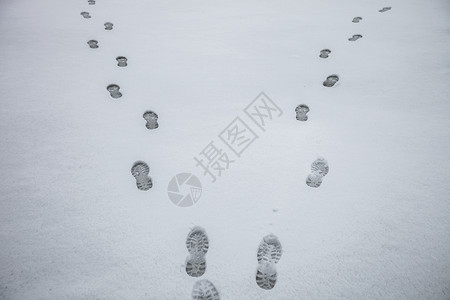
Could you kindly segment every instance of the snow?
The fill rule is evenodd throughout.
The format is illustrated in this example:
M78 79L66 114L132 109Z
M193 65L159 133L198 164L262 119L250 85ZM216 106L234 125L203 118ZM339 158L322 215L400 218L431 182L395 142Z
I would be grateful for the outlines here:
M0 168L0 299L189 299L195 281L208 278L224 299L450 299L450 228L449 143L450 5L446 0L421 1L417 0L275 1L139 1L97 0L94 6L84 1L17 0L0 2L0 86L2 90ZM231 122L262 90L284 111L214 184L195 165L193 158ZM257 248L263 237L272 233L279 238L284 252L277 266L278 280L273 290L261 290L255 282ZM196 225L205 228L209 238L206 273L200 278L189 277L184 270L187 234ZM176 207L168 198L167 185L173 176L184 171L196 174L204 185L200 201L190 208ZM310 188L305 182L312 162L321 155L329 162L330 170L319 189ZM146 192L138 190L130 170L137 159L148 163L154 187ZM150 109L159 115L159 129L147 130L142 114ZM310 107L307 122L296 121L294 108L303 103ZM119 84L123 97L113 100L105 87L110 84ZM321 82L334 73L341 79L333 88L325 88ZM129 66L119 69L115 57L127 56ZM322 48L332 50L327 60L319 57ZM90 49L86 41L99 40L99 49ZM104 22L113 22L113 31L104 31ZM364 36L355 42L347 41L354 33ZM80 12L88 11L93 18L84 20ZM393 9L383 13L377 11L388 5ZM356 15L364 18L358 23L351 23Z

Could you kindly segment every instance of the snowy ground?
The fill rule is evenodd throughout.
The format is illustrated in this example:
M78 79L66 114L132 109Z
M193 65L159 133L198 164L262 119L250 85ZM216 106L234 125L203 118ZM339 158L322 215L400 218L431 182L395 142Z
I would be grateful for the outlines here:
M196 225L205 228L210 241L205 278L213 282L223 299L450 299L450 139L450 4L447 0L243 1L141 1L98 0L94 6L84 1L16 0L0 2L0 85L1 89L0 208L0 299L189 299L196 279L188 276L184 269L187 233ZM263 90L284 112L214 184L202 172L192 159L231 122ZM255 282L256 250L262 238L270 232L278 236L284 252L277 266L278 282L272 290L261 290ZM200 202L189 208L176 207L167 196L167 183L180 172L194 172L204 184ZM313 189L304 184L311 164L319 155L328 159L330 171L319 188ZM129 169L136 160L148 162L154 187L146 192L138 190ZM158 112L160 128L147 131L142 114L148 109ZM304 103L310 107L308 122L296 121L294 107ZM113 82L120 85L123 98L112 99L105 87ZM339 74L340 82L330 89L321 84L330 74ZM128 68L118 68L115 59L119 54L128 57ZM324 47L333 51L326 60L318 57ZM100 48L89 49L87 40L98 39ZM114 22L114 30L105 32L103 22ZM356 42L347 41L354 34L364 35ZM91 12L91 20L79 16L82 11ZM378 13L384 6L392 6L392 11ZM360 23L351 23L356 16L364 18Z

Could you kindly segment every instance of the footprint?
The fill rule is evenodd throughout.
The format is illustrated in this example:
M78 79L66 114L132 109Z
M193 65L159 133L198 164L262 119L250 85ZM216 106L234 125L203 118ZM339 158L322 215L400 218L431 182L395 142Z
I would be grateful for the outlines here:
M322 183L323 177L327 175L329 171L329 168L328 163L324 158L318 157L311 165L311 172L308 176L306 180L306 184L311 187L316 188L318 188Z
M364 18L360 17L354 17L352 21L354 23L358 23Z
M320 57L323 58L328 58L328 57L331 52L332 51L328 49L324 49L320 51Z
M311 171L314 172L321 174L322 176L326 176L328 174L329 168L327 161L324 158L320 157L319 157L312 163L311 167Z
M88 13L90 12L81 12L80 15L81 15L86 19L87 19L91 18L90 14Z
M196 282L193 287L192 294L192 299L195 300L220 300L220 296L215 286L209 281L205 279Z
M385 7L380 10L378 11L382 13L383 12L384 12L388 11L392 9L392 7Z
M281 257L282 253L282 249L281 244L276 236L271 234L264 237L258 248L257 255L258 265L256 275L256 282L259 287L267 290L272 289L275 285L277 280L277 276L276 265L279 261Z
M109 91L112 98L118 98L122 97L122 93L118 90L120 90L120 87L118 85L114 84L109 84L106 89Z
M133 165L131 169L131 174L135 177L136 181L137 188L140 190L146 191L152 188L152 181L151 177L148 176L149 172L149 167L145 162L141 161L136 161Z
M186 260L186 272L189 276L194 277L200 277L205 273L206 269L206 263L205 254L207 253L209 246L209 241L204 229L200 227L195 227L190 231L186 240L186 246L189 252L189 255Z
M127 65L127 58L123 56L120 56L116 58L116 59L118 63L117 65L120 67L126 67Z
M158 116L155 112L151 111L148 111L143 114L143 118L147 121L146 125L147 129L152 130L150 129L155 129L159 127L158 120Z
M347 40L351 41L355 41L363 37L361 36L363 35L358 34L357 35L353 35L352 37Z
M327 77L326 81L323 82L323 86L328 87L332 87L339 81L339 77L336 75L331 75Z
M86 43L88 44L90 48L94 49L99 48L98 43L98 41L96 40L90 40Z
M95 5L95 0L88 0L89 5Z
M105 30L112 30L113 28L113 23L107 22L105 24L104 22Z
M308 119L307 113L308 113L310 109L309 108L307 105L303 104L299 105L298 105L295 110L296 114L296 119L299 121L307 121Z

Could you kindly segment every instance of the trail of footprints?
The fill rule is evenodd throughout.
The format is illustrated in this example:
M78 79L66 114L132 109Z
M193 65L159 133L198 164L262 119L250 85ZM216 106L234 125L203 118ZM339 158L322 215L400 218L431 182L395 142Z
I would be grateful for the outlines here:
M275 235L271 234L263 238L257 250L256 284L262 289L266 290L270 290L274 288L278 278L276 266L280 260L282 253L282 249L281 244ZM186 241L186 246L189 254L186 259L185 268L187 275L197 278L203 276L206 271L206 257L209 247L209 239L204 229L200 227L194 227L188 234ZM131 174L135 178L137 189L144 191L148 191L153 185L152 179L149 175L150 171L148 164L142 161L137 161L132 165ZM306 179L306 183L309 187L316 188L320 187L324 177L328 174L329 170L328 162L323 158L319 156L311 165L311 172ZM214 284L205 279L195 282L191 295L193 300L219 300L220 296L218 291ZM146 122L145 127L150 130L159 128L157 113L149 110L144 113L143 117ZM300 104L295 108L296 120L304 122L308 120L308 113L311 109L305 104ZM120 86L116 84L109 84L106 88L112 98L117 99L122 97L120 90ZM327 77L322 86L330 88L334 87L339 80L339 76L334 74ZM124 56L116 56L117 66L122 68L128 66L128 59ZM86 42L92 50L99 48L99 42L93 39ZM329 49L322 49L319 56L324 59L328 58L332 51ZM109 31L113 30L113 23L109 22L104 22L105 30ZM362 34L355 34L347 40L352 41L356 41L362 38ZM85 19L90 19L91 16L89 12L84 11L79 14ZM354 17L352 23L358 23L362 21L363 17ZM391 10L391 7L385 7L378 11L382 13ZM95 0L88 0L88 5L95 5Z

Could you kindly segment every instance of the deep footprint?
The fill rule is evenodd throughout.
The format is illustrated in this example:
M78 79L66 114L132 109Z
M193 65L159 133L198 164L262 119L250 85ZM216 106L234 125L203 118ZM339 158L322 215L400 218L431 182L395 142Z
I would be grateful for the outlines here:
M88 13L90 12L81 12L80 15L81 15L86 19L87 19L91 18L90 14Z
M122 67L126 67L127 65L127 58L123 56L120 56L116 58L117 62L118 62L117 66Z
M206 261L205 256L208 251L209 247L209 242L208 238L204 229L200 227L194 227L189 233L186 240L186 246L189 252L189 255L186 260L186 272L189 276L194 277L200 277L205 273L206 269Z
M356 17L354 18L353 18L352 22L354 23L358 23L364 18L360 17Z
M219 293L214 285L209 281L205 279L196 282L193 287L192 294L192 299L195 300L220 300L220 296Z
M304 104L300 104L302 105L298 105L295 110L296 114L296 119L299 121L307 121L308 119L308 118L307 114L310 110L308 106Z
M95 5L95 0L88 0L89 5Z
M352 37L347 40L351 41L357 41L357 40L362 38L362 35L358 34L357 35L353 35Z
M378 11L382 13L388 11L392 9L392 7L385 7L380 10Z
M152 188L152 181L151 177L148 176L149 172L149 167L145 162L141 161L136 161L133 165L131 169L131 173L136 180L136 184L138 189L144 191L146 191Z
M159 127L158 120L158 116L155 112L151 111L148 111L143 114L143 118L147 121L146 126L148 130L156 129Z
M256 275L256 282L259 287L267 290L272 289L275 285L277 280L277 276L276 265L279 261L281 257L282 253L282 249L281 244L276 236L271 234L264 237L258 248L257 254L257 258L258 264Z
M328 49L324 49L320 51L320 57L323 58L328 58L330 53L331 53L331 50Z
M107 22L105 24L104 22L105 30L112 30L113 28L113 23Z
M88 44L90 48L94 49L99 48L98 43L98 41L96 40L90 40L86 43Z
M327 77L326 81L323 82L323 86L328 87L332 87L339 81L339 77L336 75L331 75Z
M122 93L118 90L120 90L120 87L118 85L114 84L111 84L106 87L107 91L110 92L110 96L113 98L118 98L122 97Z

